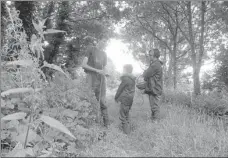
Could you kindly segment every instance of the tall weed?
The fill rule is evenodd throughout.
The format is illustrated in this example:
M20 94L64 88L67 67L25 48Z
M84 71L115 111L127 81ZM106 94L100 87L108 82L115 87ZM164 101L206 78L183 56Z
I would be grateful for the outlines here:
M38 23L33 21L33 25L38 33L32 35L31 42L26 40L26 35L22 27L22 21L18 18L19 12L14 8L11 10L8 9L9 13L8 26L7 25L6 36L7 42L2 51L3 61L2 59L1 86L1 122L2 126L1 131L1 144L3 151L1 156L14 157L22 156L50 157L58 155L65 156L74 155L78 154L77 150L72 150L78 148L85 147L83 142L91 143L96 136L96 127L89 130L88 128L97 117L98 105L92 94L86 95L89 90L81 86L86 86L80 83L83 81L76 82L72 81L62 69L56 65L45 62L41 68L40 62L43 58L44 35L50 33L63 33L63 31L50 29L44 30L44 26L45 20L38 21ZM55 81L49 84L46 80L45 76L42 71L43 66L57 71ZM79 138L85 138L81 141Z

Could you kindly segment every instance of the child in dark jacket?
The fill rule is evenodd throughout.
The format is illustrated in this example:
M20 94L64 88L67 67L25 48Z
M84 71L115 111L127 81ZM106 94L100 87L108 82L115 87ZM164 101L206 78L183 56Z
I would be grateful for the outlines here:
M123 74L121 77L121 83L116 93L115 97L115 101L121 103L120 108L120 119L122 123L122 126L124 133L128 134L130 133L129 116L129 112L133 103L134 96L135 92L135 79L136 79L132 74L133 68L131 64L126 64L123 68Z

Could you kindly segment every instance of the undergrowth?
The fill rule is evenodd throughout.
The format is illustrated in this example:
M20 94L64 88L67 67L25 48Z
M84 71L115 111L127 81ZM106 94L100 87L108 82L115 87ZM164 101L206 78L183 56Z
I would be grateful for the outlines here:
M19 13L14 9L9 11L8 26L6 32L6 36L8 40L2 51L3 58L6 57L9 61L3 60L1 75L1 156L14 157L44 157L75 156L199 156L228 156L228 139L227 126L224 120L214 116L227 117L227 94L219 95L215 93L200 96L194 99L189 94L179 91L175 91L165 90L165 102L161 107L161 120L157 123L153 123L149 121L150 111L148 98L141 97L141 93L137 92L131 112L131 127L132 131L130 135L125 135L120 131L118 118L119 107L113 100L111 95L108 101L110 118L113 122L107 132L107 136L101 140L101 135L99 107L97 100L85 82L85 77L83 72L78 70L79 78L75 80L69 79L69 74L56 65L44 62L42 67L39 62L43 59L44 34L51 33L64 33L63 31L50 29L44 30L44 26L45 20L39 20L38 23L32 22L38 33L31 36L31 42L27 42L25 33L22 29L22 23L18 16ZM55 71L53 80L47 82L42 70L44 66Z
M119 128L120 121L118 120L119 112L119 105L114 103L111 96L108 100L110 117L115 120L107 133L107 137L103 140L95 144L85 151L84 155L87 156L106 157L110 156L125 157L188 157L228 157L228 136L227 127L221 119L210 117L209 115L200 113L195 110L180 105L167 103L161 105L161 112L160 121L153 123L150 120L150 109L148 99L145 95L144 98L144 104L139 104L140 97L135 98L137 103L134 103L130 113L131 125L132 132L128 135L125 135Z
M100 121L98 104L93 93L89 89L86 84L83 75L77 80L73 80L69 78L69 74L63 71L59 66L45 62L43 53L44 39L44 34L55 33L64 33L64 31L51 29L44 30L44 24L46 19L37 22L33 21L33 25L38 33L32 35L31 42L26 40L26 35L22 27L22 21L18 17L19 13L15 8L7 11L9 12L8 26L6 30L6 39L8 39L2 50L1 92L1 156L12 157L45 157L68 156L76 156L80 155L80 151L82 151L92 143L98 140L100 129L98 125ZM55 70L55 76L52 81L47 81L45 76L41 70L45 67ZM78 70L78 75L83 73ZM39 63L43 60L43 64Z
M228 115L228 93L224 91L220 92L213 92L206 94L202 94L196 97L193 96L192 93L188 92L184 92L180 90L172 90L166 89L164 90L165 96L164 102L174 104L176 104L192 108L203 113L205 113L211 116L218 117L222 118L227 119Z

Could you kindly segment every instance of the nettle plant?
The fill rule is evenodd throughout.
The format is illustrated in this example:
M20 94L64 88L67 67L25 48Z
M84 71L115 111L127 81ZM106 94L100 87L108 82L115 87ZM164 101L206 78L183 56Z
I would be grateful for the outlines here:
M48 149L39 150L42 146L42 126L46 125L62 132L74 139L76 139L74 135L59 121L49 116L42 114L42 109L45 104L43 99L42 90L46 87L47 83L45 76L41 70L44 66L58 71L68 77L61 68L56 65L45 62L41 67L39 63L40 59L44 59L43 51L44 41L44 35L52 33L62 33L65 31L50 29L44 30L45 26L44 25L46 19L42 20L37 23L33 21L33 25L37 31L37 35L33 34L29 43L26 39L26 35L22 28L22 22L18 17L19 13L15 8L11 10L8 8L9 15L8 24L6 32L6 36L8 40L2 51L2 56L7 55L13 61L2 62L1 81L1 122L1 141L8 138L16 142L14 145L10 144L13 149L5 156L14 157L36 156L41 157L53 156L55 148L55 143L51 144L52 146ZM5 145L10 142L5 141ZM2 145L4 145L4 141Z

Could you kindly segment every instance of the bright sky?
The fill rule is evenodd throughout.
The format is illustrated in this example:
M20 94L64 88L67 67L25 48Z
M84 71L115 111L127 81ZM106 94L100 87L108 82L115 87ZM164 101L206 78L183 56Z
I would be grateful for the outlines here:
M132 64L134 73L141 73L144 71L141 68L139 63L134 59L132 55L129 51L126 44L117 39L111 39L108 44L105 51L106 51L107 55L113 62L118 72L122 72L122 69L125 64Z
M131 50L128 50L127 44L123 43L121 40L115 39L111 39L108 44L105 51L106 51L107 55L113 62L118 72L122 73L122 69L125 64L132 64L134 69L134 73L142 73L143 71L143 70L140 66L140 65L133 57L130 51ZM212 60L207 60L203 66L202 64L201 70L200 77L202 77L203 73L214 69L214 64ZM183 71L184 73L188 72L192 72L192 67L189 67Z

